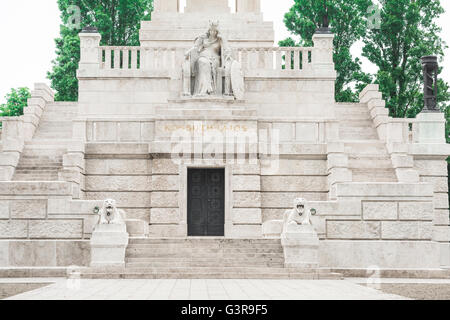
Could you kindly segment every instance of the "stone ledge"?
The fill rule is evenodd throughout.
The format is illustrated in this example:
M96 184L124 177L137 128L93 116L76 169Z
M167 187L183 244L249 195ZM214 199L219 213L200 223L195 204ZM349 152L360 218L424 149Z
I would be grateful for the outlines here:
M72 188L70 183L66 182L57 182L0 182L0 195L3 196L40 196L44 195L59 196L72 196Z
M337 185L337 197L344 197L394 197L433 197L434 194L433 185L425 183L342 183Z
M414 156L416 160L417 159L422 159L435 158L438 160L445 160L450 153L450 144L431 144L433 143L425 144L416 144L418 143L409 145L409 154Z

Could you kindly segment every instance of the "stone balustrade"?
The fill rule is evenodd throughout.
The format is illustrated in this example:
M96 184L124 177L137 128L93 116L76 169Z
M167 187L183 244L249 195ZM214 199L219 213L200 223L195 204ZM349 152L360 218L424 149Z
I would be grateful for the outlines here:
M105 46L107 47L100 47L100 62L101 60L100 69L128 69L135 70L141 68L141 47Z
M312 47L273 47L271 48L246 48L238 49L237 59L241 64L244 70L277 70L287 72L300 72L300 70L312 69L312 60L314 48Z
M142 69L153 70L158 69L175 70L180 68L185 54L190 48L153 48L135 47L103 46L99 48L100 69L113 70L133 70ZM294 75L313 68L313 58L314 47L272 47L270 48L240 48L234 50L234 56L241 64L244 71L258 70L259 71L277 71ZM290 55L291 59L287 59Z
M314 47L247 47L233 48L233 54L235 59L240 62L246 77L277 77L281 76L297 78L307 77L336 78L332 56L333 46L333 34L315 34L313 38ZM168 72L181 73L181 66L189 47L154 47L100 46L101 35L97 33L80 33L81 53L79 76L90 76L98 74L98 70L112 70L117 71L130 70ZM108 73L108 76L124 76L124 72Z

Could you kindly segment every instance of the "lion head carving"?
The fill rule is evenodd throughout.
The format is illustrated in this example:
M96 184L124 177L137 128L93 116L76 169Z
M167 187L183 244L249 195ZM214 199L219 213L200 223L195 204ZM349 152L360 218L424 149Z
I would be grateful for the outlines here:
M99 214L100 218L99 224L122 224L124 223L122 215L123 211L118 209L116 205L116 201L112 199L108 199L103 202L103 205L98 214Z

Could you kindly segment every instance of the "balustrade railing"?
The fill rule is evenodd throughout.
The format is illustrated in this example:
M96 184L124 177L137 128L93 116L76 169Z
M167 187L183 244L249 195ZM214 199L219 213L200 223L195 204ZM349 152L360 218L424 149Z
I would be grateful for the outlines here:
M105 47L100 47L100 68L108 70L136 70L140 69L155 70L175 70L180 68L186 51L190 48L157 48L127 47L107 46ZM272 48L240 48L234 50L234 58L240 62L244 71L253 70L259 70L286 71L290 72L307 70L312 68L314 47L274 47Z
M121 47L109 46L107 47L100 47L100 53L101 69L108 69L106 70L114 69L116 70L121 69L125 69L134 70L141 69L141 47Z
M272 48L246 48L238 49L237 59L241 63L243 70L266 70L295 71L306 70L312 67L313 52L314 48L310 47L274 47Z

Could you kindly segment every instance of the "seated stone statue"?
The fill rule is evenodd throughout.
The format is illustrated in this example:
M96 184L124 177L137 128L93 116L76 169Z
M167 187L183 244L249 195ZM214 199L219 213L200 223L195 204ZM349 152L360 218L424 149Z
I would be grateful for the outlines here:
M218 28L220 22L210 22L210 27L206 34L201 35L195 39L195 45L185 55L186 60L183 64L183 95L198 97L227 95L234 96L238 99L242 99L244 92L244 83L240 63L232 58L232 51L228 46L227 42L222 36ZM225 78L225 85L223 79L223 78Z
M294 209L288 210L284 213L283 226L283 233L287 232L290 226L295 227L299 225L311 225L311 210L308 205L308 203L305 199L299 198L294 199Z
M100 218L99 220L99 224L125 224L124 219L123 221L124 217L125 214L123 210L118 209L116 205L116 201L112 199L109 199L105 200L101 209L98 214L99 214Z

